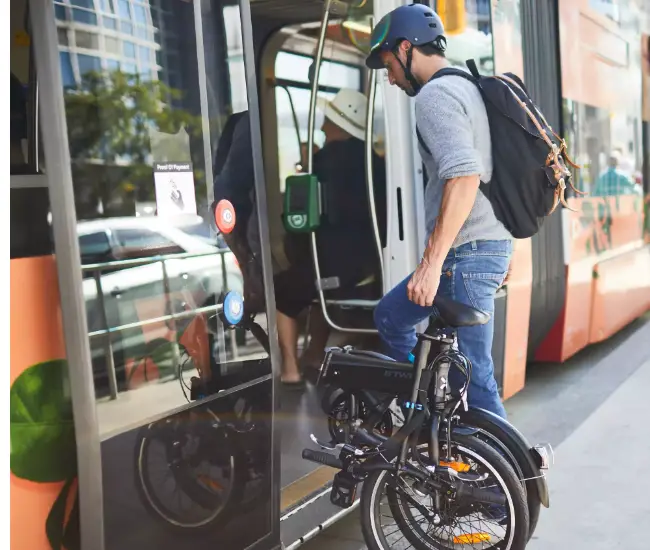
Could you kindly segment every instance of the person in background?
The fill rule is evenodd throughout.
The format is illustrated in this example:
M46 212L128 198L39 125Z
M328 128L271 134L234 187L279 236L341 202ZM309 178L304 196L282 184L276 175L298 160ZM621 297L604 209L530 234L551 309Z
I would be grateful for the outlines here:
M365 95L353 90L341 89L331 102L318 101L324 112L322 130L325 135L325 144L313 157L313 171L321 184L325 214L316 233L321 278L338 277L340 284L335 293L342 298L363 280L378 273L379 265L366 188L365 159L365 129L367 102ZM278 331L283 360L282 381L289 386L302 386L303 382L299 367L297 350L298 326L296 319L317 297L316 280L308 238L298 250L294 250L287 270L274 276ZM373 172L375 201L381 240L385 243L386 205L385 162L373 152ZM306 353L312 362L318 352L321 356L328 337L327 324L321 322Z
M617 150L613 150L609 156L608 167L598 178L592 194L594 196L639 195L642 191L640 187L633 182L631 178L620 169L621 153Z

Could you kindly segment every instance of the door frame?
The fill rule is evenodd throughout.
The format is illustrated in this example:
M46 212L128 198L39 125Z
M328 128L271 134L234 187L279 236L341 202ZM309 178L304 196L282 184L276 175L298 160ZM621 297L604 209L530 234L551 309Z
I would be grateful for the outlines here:
M104 549L104 520L101 451L95 400L95 393L82 282L81 260L76 227L77 223L67 133L67 124L59 59L54 4L49 0L29 0L29 10L32 29L34 58L37 74L42 139L48 181L56 262L61 302L61 310L72 402L77 452L81 548Z

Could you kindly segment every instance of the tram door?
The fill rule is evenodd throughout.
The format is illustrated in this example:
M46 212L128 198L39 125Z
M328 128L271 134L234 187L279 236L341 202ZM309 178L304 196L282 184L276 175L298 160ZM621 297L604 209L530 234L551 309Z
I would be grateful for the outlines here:
M242 266L222 238L247 223L260 233L260 260L264 268L271 265L265 217L234 201L218 203L216 219L211 210L215 178L230 178L225 184L237 186L237 196L257 195L254 207L266 212L257 99L255 73L249 3L232 0L187 1L179 0L34 0L30 3L35 55L39 76L42 139L50 183L51 215L61 292L70 296L62 304L66 343L76 353L68 358L78 453L79 501L82 547L120 550L279 547L278 493L274 481L274 338L266 337L273 322L273 307L263 300L253 312L244 306ZM217 163L216 152L237 149L239 155ZM72 531L61 515L61 534ZM267 298L273 294L270 280L264 279ZM62 502L75 500L71 487Z

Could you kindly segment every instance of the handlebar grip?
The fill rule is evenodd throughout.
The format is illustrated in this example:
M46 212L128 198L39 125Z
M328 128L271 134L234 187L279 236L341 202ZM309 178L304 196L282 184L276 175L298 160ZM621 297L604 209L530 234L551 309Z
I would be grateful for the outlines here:
M337 457L322 451L318 451L310 449L304 449L302 453L302 458L307 460L335 468L341 470L344 468L343 462Z

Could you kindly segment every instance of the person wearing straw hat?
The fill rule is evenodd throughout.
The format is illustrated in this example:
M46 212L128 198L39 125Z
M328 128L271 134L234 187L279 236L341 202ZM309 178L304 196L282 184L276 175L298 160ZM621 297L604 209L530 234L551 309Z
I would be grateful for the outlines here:
M366 97L358 91L342 88L330 102L319 98L318 105L324 116L322 130L325 135L325 145L313 156L313 172L321 183L324 211L320 226L316 232L321 278L339 277L340 287L327 295L343 298L361 281L378 272L379 267L368 201L365 178L365 134L367 103ZM286 252L292 265L274 278L277 310L277 324L283 360L282 381L289 386L303 386L297 355L298 328L296 318L317 296L312 256L308 241ZM383 160L373 152L373 173L376 209L382 242L385 242L386 192L385 183L385 166ZM320 330L313 330L310 346L303 355L302 363L307 366L315 364L322 356L329 332L325 323L321 323Z

